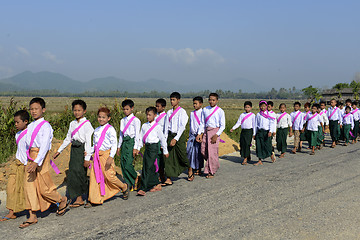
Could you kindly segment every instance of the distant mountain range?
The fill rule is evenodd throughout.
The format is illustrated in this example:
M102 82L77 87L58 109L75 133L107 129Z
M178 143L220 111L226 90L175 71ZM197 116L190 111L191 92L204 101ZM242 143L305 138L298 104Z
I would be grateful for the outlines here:
M244 92L254 92L265 91L256 84L246 79L238 79L230 81L220 81L216 84L207 84L204 82L193 84L182 84L155 79L151 79L139 82L125 80L113 77L107 77L94 79L86 82L77 81L62 74L44 71L35 73L30 71L26 71L11 77L0 80L0 92L17 91L46 90L56 90L62 93L72 93L93 92L97 91L106 92L114 91L138 93L151 91L166 92L176 91L185 92L194 92L204 90L217 90L215 89L229 90L236 92L240 89Z

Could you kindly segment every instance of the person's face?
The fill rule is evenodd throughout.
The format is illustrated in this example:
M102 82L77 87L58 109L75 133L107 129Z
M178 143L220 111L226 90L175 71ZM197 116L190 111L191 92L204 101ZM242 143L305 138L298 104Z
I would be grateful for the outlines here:
M165 109L165 107L163 107L160 103L156 103L156 108L158 113L162 113Z
M330 105L333 107L337 106L336 105L336 101L335 100L331 100Z
M170 98L170 100L172 107L174 107L178 105L180 101L180 99L174 98Z
M270 112L273 108L273 106L269 105L267 107L268 112L269 110Z
M195 110L199 110L202 106L202 103L199 101L195 100L194 102L193 100L193 106Z
M350 109L348 108L346 108L345 112L348 113L350 113Z
M306 112L310 111L310 107L306 106L305 108L304 106L304 109Z
M218 101L218 99L214 96L210 96L208 101L210 106L213 107L217 105Z
M317 112L317 108L316 107L312 107L311 109L313 114L315 114Z
M33 103L29 106L30 108L30 113L32 117L36 120L40 119L43 115L45 113L46 109L41 107L42 106L38 103Z
M76 119L80 119L84 116L86 112L81 105L75 105L73 108L73 113Z
M247 113L249 113L252 109L252 107L248 105L247 104L244 108Z
M129 116L133 111L134 108L133 107L131 108L130 106L126 106L124 107L123 108L123 114L124 112L125 116Z
M99 112L98 117L98 121L101 126L105 125L106 124L110 121L111 117L109 117L106 113L102 112Z
M15 118L14 116L15 126L18 131L24 130L26 127L28 122L27 120L23 121L20 116L16 116Z
M321 108L317 108L317 113L320 113L321 112Z
M301 108L300 107L297 103L295 106L294 104L294 110L297 111Z
M352 103L351 102L347 102L346 105L346 106L350 106L350 108Z
M260 110L262 111L266 111L267 109L267 105L263 103L263 104L260 105Z
M148 111L146 114L147 119L149 122L153 122L155 118L155 115L153 111Z
M345 107L342 105L340 105L339 108L342 109Z
M281 107L279 109L281 113L284 113L286 111L286 107L283 105L281 105Z
M324 103L323 102L320 106L322 111L322 109L326 109L324 108L326 107Z
M358 107L356 105L352 105L352 108L355 109Z

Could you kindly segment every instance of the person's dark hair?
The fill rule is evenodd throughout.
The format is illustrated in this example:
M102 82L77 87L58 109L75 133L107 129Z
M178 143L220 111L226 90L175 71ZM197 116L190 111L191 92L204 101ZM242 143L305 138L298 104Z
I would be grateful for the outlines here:
M264 103L267 107L268 103L264 100L262 100L259 102L259 106L264 105Z
M273 101L268 101L267 104L273 107L274 105Z
M155 114L157 114L157 109L156 108L151 106L151 107L146 108L146 113L151 112L151 111Z
M296 102L295 101L293 105L295 105L293 106L298 105L300 107L301 107L301 103L297 101Z
M310 109L311 105L309 102L308 103L307 101L304 105L304 108L309 107Z
M318 109L319 107L319 105L315 103L315 104L312 105L312 108L314 108L314 107Z
M357 101L353 101L352 104L353 105L357 106L358 104L358 102Z
M244 104L244 109L247 105L248 106L252 107L252 102L250 101L245 101Z
M285 103L281 103L279 106L279 110L283 105L286 109L286 104Z
M170 94L170 98L175 98L179 100L180 98L181 100L181 94L178 92L173 92Z
M344 104L342 102L338 102L338 106L343 106Z
M326 102L324 101L322 101L321 100L320 105L322 104L326 105Z
M351 112L351 107L350 106L346 106L345 109L345 110L349 109Z
M42 98L37 97L32 99L31 100L29 104L29 106L33 104L33 103L37 103L40 104L41 107L44 108L46 107L46 104L44 99Z
M345 103L352 103L352 100L350 99L346 99Z
M72 108L73 110L76 105L79 105L84 109L82 110L86 110L87 106L87 104L85 103L86 102L80 99L76 100L75 99L72 103Z
M193 98L193 101L199 101L197 102L203 103L203 97L199 96L197 96Z
M219 95L216 93L210 93L209 95L209 99L211 96L216 97L217 101L219 99Z
M126 100L122 101L122 105L123 109L125 106L129 106L131 108L135 107L134 106L134 102L130 99L124 99Z
M106 107L102 107L98 109L98 113L96 114L99 114L101 112L105 113L105 115L106 113L109 118L111 115L110 109Z
M15 117L19 116L22 121L28 121L28 122L30 121L30 117L28 111L24 110L20 110L18 111L14 114L14 118Z
M162 98L156 100L156 104L160 104L162 107L166 107L166 100Z

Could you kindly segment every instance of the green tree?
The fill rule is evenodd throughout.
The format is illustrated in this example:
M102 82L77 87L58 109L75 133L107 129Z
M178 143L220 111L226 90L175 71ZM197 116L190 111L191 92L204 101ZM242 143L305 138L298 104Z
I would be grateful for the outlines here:
M311 85L306 88L304 88L300 91L302 91L304 95L305 96L309 99L310 99L311 104L314 100L315 99L319 98L320 94L319 93L319 89L314 87Z
M354 96L355 100L359 100L359 93L360 87L360 83L354 80L350 83L350 86L352 89Z
M338 93L338 98L340 99L342 96L341 92L344 88L348 88L350 87L348 83L338 83L332 87L334 88L332 89L336 89Z

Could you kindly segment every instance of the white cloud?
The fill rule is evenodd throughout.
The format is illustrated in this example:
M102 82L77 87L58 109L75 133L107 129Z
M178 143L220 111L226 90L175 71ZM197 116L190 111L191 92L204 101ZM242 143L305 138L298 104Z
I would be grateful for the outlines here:
M42 56L46 59L52 61L56 63L62 63L62 60L59 60L56 55L48 51L44 52L43 51Z
M24 55L29 56L30 56L30 53L26 48L18 46L17 48L18 52Z
M160 57L165 57L171 59L173 62L178 63L189 65L201 63L210 64L216 64L223 63L225 60L222 56L213 50L211 49L199 49L195 50L190 48L177 49L171 48L157 48L155 49L145 49L148 51L155 54Z

